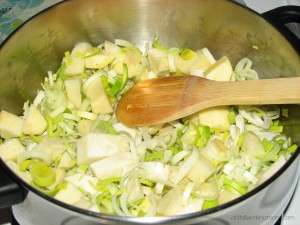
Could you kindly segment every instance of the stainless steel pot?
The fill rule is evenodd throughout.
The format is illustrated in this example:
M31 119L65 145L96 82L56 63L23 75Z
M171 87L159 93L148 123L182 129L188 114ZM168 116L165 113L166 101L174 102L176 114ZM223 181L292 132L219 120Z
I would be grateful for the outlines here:
M65 51L70 50L76 42L87 41L97 45L105 40L113 40L118 37L130 41L143 49L146 43L151 41L157 35L164 46L187 46L193 49L199 49L205 46L218 58L226 54L234 65L242 57L250 58L261 78L300 76L300 58L296 50L300 51L299 40L287 32L283 35L279 30L286 30L283 24L295 20L299 22L300 14L299 8L281 9L280 13L285 16L275 17L272 12L265 14L270 18L276 19L279 24L273 26L262 16L233 2L221 0L150 0L73 0L60 3L39 14L18 29L5 41L0 50L0 108L19 114L22 110L23 102L28 99L32 99L44 78L49 70L55 71L60 63ZM131 218L112 216L94 213L59 202L39 192L21 180L0 159L0 164L2 168L0 190L2 206L18 203L13 208L13 213L21 225L96 224L238 224L274 224L281 214L291 198L299 176L299 157L300 149L298 149L285 165L272 177L258 188L235 200L215 208L196 213L171 217L157 218ZM289 118L284 121L286 128L285 132L293 138L294 142L300 144L300 105L291 105ZM9 181L7 174L14 182ZM6 197L7 192L12 198Z

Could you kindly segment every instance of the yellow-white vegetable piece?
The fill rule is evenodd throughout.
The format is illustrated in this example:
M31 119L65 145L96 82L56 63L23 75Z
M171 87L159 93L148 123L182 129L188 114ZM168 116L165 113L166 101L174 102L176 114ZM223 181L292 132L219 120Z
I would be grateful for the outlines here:
M72 49L71 54L72 57L77 57L78 54L84 55L94 47L89 43L85 42L81 42L81 43L76 44L74 48Z
M154 49L149 50L148 56L149 58L149 62L150 70L157 74L161 73L166 72L169 70L169 64L168 57L167 53L164 52L158 49L154 48Z
M72 184L71 183L67 183L67 187L64 189L58 191L54 197L55 199L59 200L68 204L73 204L79 201L84 197L84 193L81 191L76 187Z
M208 109L202 110L199 113L199 122L200 124L210 126L211 128L215 128L220 129L220 131L230 130L229 129L230 124L228 120L229 110L229 106L216 106L218 107L213 107ZM226 56L224 56L207 69L204 73L204 76L209 79L219 81L230 81L232 73L233 72L231 64L229 60Z
M134 49L123 48L125 49L120 50L116 56L114 62L112 63L113 67L117 74L123 74L123 66L124 62L127 66L128 70L128 76L129 78L138 77L141 75L144 70L144 66L142 65L143 59L142 53L137 49L133 48Z
M115 57L114 55L105 54L105 52L102 52L98 54L92 56L88 56L89 55L89 54L93 54L92 52L90 53L86 53L86 55L89 57L85 58L85 66L86 68L95 69L101 69L103 68L113 61Z
M96 177L100 179L105 179L111 177L113 177L122 176L124 168L134 163L134 161L130 152L120 152L120 153L107 157L103 159L90 164L90 168Z
M256 157L264 154L265 152L263 145L259 136L257 136L254 132L250 131L246 131L244 134L243 142L242 144L241 151L242 151L248 154Z
M129 143L130 139L127 137L119 135L115 135L100 133L88 133L78 140L77 145L77 161L78 165L83 164L91 163L109 156L116 154L116 153L129 151L130 148Z
M0 145L0 157L5 161L11 160L16 161L17 157L23 152L25 152L25 148L20 142L17 138L7 139L3 144Z
M188 173L187 176L190 180L192 180L196 185L200 185L201 184L209 177L214 173L216 172L216 169L213 164L209 161L202 155L200 153L200 155L197 161Z
M36 106L32 105L31 105L28 110L27 118L25 120L23 131L24 134L33 135L39 135L43 133L47 128L48 124L46 120L43 115Z
M69 76L76 76L84 73L85 69L85 62L83 58L81 58L74 56L76 57L71 57L71 62L67 62L67 61L65 58L64 60L66 64L66 67L64 71L64 75Z
M229 130L229 128L230 124L228 119L229 111L229 106L216 106L218 107L213 107L208 109L202 110L199 113L199 123L202 125L206 125L212 128L216 128L221 130L219 131L224 131Z
M11 138L18 137L22 134L23 130L24 123L24 119L15 115L4 110L3 109L0 113L0 135L1 137L6 139Z
M91 129L93 122L92 120L83 119L79 121L77 125L77 129L80 134L86 134L91 132Z
M128 200L129 202L133 204L137 201L144 198L144 194L143 194L141 185L137 176L133 176L127 181L127 185L126 186L129 193Z
M201 51L199 52L195 52L191 50L184 50L190 52L187 54L191 54L188 58L187 56L188 59L183 58L185 57L178 57L175 63L176 67L178 70L187 75L190 75L192 70L198 70L202 69L204 70L211 66L211 64L209 60Z
M204 76L209 79L219 81L230 81L231 77L233 71L232 66L227 56L224 56L216 62L205 71L204 72Z
M75 187L79 188L82 190L84 190L84 192L89 193L93 195L97 193L97 191L95 188L97 185L98 179L92 176L79 173L78 173L65 177L65 181L72 183Z
M226 189L222 189L219 195L218 199L218 203L221 204L228 202L237 198L240 196L241 196L237 191L234 193Z
M94 78L93 82L90 83L86 89L86 95L90 100L91 107L93 112L96 113L109 113L113 112L113 109L104 89L101 78L99 75L98 77Z
M59 168L68 169L72 168L74 165L74 160L68 152L69 151L65 151L61 154L60 158L59 163L57 167Z
M118 53L121 49L120 47L115 44L108 41L105 41L104 44L104 48L106 53L111 54L113 55Z
M53 161L61 154L67 149L67 145L63 139L62 138L54 137L46 137L48 136L44 137L38 145L34 147L34 150L49 153L47 154L51 155L52 161Z
M64 83L66 88L67 96L69 100L76 108L80 108L80 107L82 103L81 86L81 84L80 79L68 79L70 80L65 80L65 82Z

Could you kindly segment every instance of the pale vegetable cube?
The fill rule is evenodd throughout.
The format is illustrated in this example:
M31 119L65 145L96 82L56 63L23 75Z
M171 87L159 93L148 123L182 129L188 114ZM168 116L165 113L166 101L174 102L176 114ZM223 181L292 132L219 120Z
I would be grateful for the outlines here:
M263 155L265 152L263 145L259 136L257 136L254 132L250 131L248 131L244 133L243 143L242 144L241 151L242 151L248 154L256 157L257 156Z
M206 159L203 155L200 155L197 161L188 173L187 176L189 179L193 181L196 185L200 185L201 184L209 177L214 173L216 172L216 169L211 162Z
M130 139L124 136L107 134L101 133L89 133L84 136L78 140L77 145L77 164L85 164L94 162L108 156L110 156L120 152L124 152L129 151L130 148L129 143Z
M85 66L86 68L97 69L101 69L103 68L113 61L115 57L114 55L98 54L96 55L90 56L86 58L85 59Z
M59 190L54 197L56 199L69 204L73 204L77 202L82 198L84 197L84 193L82 192L76 187L72 184L71 183L67 183L67 185L66 189Z
M236 190L236 193L234 193L226 189L223 189L220 193L218 199L219 204L222 204L228 202L237 198L240 196L241 196Z
M204 200L202 197L201 199L195 198L196 199L189 200L188 204L181 209L178 214L180 215L181 214L193 213L194 212L200 211L203 205L204 201Z
M229 57L224 56L206 70L204 72L204 76L209 79L219 81L230 81L231 77L233 71L232 66L228 58Z
M61 157L58 164L58 168L69 169L73 167L76 162L74 162L74 160L71 156L67 151L66 151L62 153L60 157Z
M86 89L86 95L90 100L91 107L93 112L96 113L109 113L113 112L113 110L110 102L107 96L104 88L102 82L101 77L96 77L88 86Z
M56 179L54 183L50 186L47 188L52 189L54 189L55 188L57 184L63 183L64 179L66 175L66 170L61 168L53 168L51 169L55 172L56 176Z
M47 128L48 124L46 120L38 108L33 105L32 104L29 108L27 117L24 124L23 131L24 134L33 135L39 135L43 133Z
M9 139L4 142L4 143L0 145L0 157L5 161L11 160L16 161L18 155L25 151L25 148L20 142L17 138L12 138L14 139Z
M69 76L76 76L81 74L84 73L85 69L85 60L82 58L76 57L72 57L71 60L71 62L66 62L66 67L64 71L64 75Z
M133 160L130 152L120 152L120 153L107 157L103 159L90 164L90 167L92 171L97 178L104 179L111 177L121 176L123 173L123 169L128 166L134 163L134 160Z
M229 130L229 128L230 124L228 119L229 111L229 106L216 106L218 107L214 107L203 110L200 111L198 115L199 117L199 122L201 125L205 125L210 127L220 129L220 131L224 131Z
M79 133L84 134L90 133L93 122L92 120L87 120L83 119L79 121L77 125L77 129Z
M201 52L194 52L195 54L194 56L187 60L182 58L183 57L178 57L176 61L176 68L182 72L183 73L188 75L192 73L190 72L193 70L205 69L204 70L211 66L211 64L210 62L205 55Z
M145 69L143 65L142 64L143 58L142 54L139 50L132 48L134 49L129 49L125 48L120 51L119 52L116 56L115 61L111 64L113 64L113 67L117 74L122 74L124 73L123 64L127 64L128 73L128 77L131 78L139 76L143 73Z
M83 197L84 198L82 198L78 201L74 203L73 204L73 205L78 207L81 208L92 211L99 212L99 210L97 204L94 203L90 201Z
M149 58L149 64L151 71L152 71L157 74L168 71L169 69L169 65L168 56L166 53L154 48L154 49L149 50L149 54L148 52Z
M24 119L21 118L15 115L4 110L3 109L0 113L0 133L1 137L6 139L9 138L19 137L22 134L23 130L24 123Z
M120 47L115 44L108 41L105 41L104 44L104 48L106 53L111 54L113 55L118 53L121 49Z
M70 79L65 81L65 85L67 94L67 96L69 100L76 108L80 108L80 107L82 103L81 86L81 84L80 79Z
M157 213L162 214L160 215L167 216L176 215L182 210L183 206L182 201L183 191L178 188L174 188L167 192L158 202L157 207Z
M81 54L83 55L92 49L94 47L89 43L85 42L81 42L81 43L76 44L71 53L72 58L73 57L77 56L77 54Z
M98 179L89 175L81 174L82 173L78 173L65 177L65 181L66 181L73 184L75 187L79 188L85 192L89 193L93 195L97 193L97 191L95 188L97 185Z
M51 155L52 161L54 161L58 155L62 154L67 148L68 147L64 140L62 138L54 137L44 137L38 145L34 147L34 150L39 151L45 152Z

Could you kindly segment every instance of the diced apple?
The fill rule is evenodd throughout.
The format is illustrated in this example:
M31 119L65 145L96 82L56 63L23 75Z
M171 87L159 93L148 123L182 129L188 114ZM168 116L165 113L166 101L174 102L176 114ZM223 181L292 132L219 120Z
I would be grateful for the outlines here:
M144 67L142 64L143 58L142 54L139 50L132 48L134 49L123 48L125 49L120 50L116 56L115 60L112 64L114 69L117 73L118 74L123 74L123 66L124 62L127 66L128 70L128 77L131 78L139 76L144 72Z
M230 81L231 77L233 71L232 66L228 58L229 57L224 56L216 62L206 70L204 72L204 76L209 79L219 81Z
M96 113L109 113L113 112L113 110L110 102L107 96L104 88L102 82L101 77L96 77L88 86L86 89L86 95L90 100L91 107L93 112Z
M95 188L95 186L97 186L98 179L92 176L79 173L78 173L65 177L65 180L70 183L72 183L75 187L79 188L84 191L93 195L97 193L97 191Z
M90 167L92 171L97 178L104 179L111 177L121 176L123 173L123 169L128 166L134 163L134 160L133 160L130 152L120 152L120 153L107 157L103 159L90 164Z
M94 121L90 120L83 119L79 121L77 125L77 129L79 133L84 134L90 133L91 132L91 128L92 126L93 122Z
M67 185L66 189L59 190L54 197L56 199L69 204L74 204L74 203L79 201L84 195L84 193L82 192L76 187L72 184L71 183L67 183Z
M76 108L80 108L80 107L82 103L81 86L81 84L80 79L68 79L70 80L66 80L65 83L66 88L67 96L69 100Z
M242 144L241 151L256 157L257 156L263 155L265 152L263 145L259 136L257 136L254 132L250 131L246 131L244 134L243 142Z
M155 48L148 51L150 52L148 53L149 57L149 62L150 70L157 74L165 72L169 70L169 64L168 57L167 53L164 52L158 49Z
M5 161L11 160L16 161L18 155L25 151L25 148L20 142L17 138L12 138L14 139L9 139L4 142L4 143L0 145L0 157Z
M86 164L91 163L106 157L116 154L116 153L129 151L130 147L129 142L129 138L124 136L119 135L115 135L100 133L89 133L84 136L78 140L77 145L77 164Z
M0 113L0 133L1 137L6 139L11 138L18 137L22 134L23 130L24 123L24 119L17 116L4 110L3 109Z
M229 130L229 128L230 124L228 119L229 111L229 106L216 106L218 107L214 107L203 110L200 111L198 115L199 117L199 123L202 125L206 125L212 128L216 128L221 130L222 131Z
M36 106L32 105L29 108L27 117L24 124L23 131L24 134L33 135L39 135L43 133L47 128L48 124L46 120L42 114Z
M106 53L111 54L113 55L118 53L121 49L120 47L115 44L108 41L105 41L104 44L104 48Z
M166 216L177 215L183 208L182 200L183 192L180 188L174 188L170 190L158 201L157 208L157 213L159 213L161 215Z
M235 199L239 197L240 196L242 195L238 194L238 192L234 193L226 189L223 189L220 193L218 199L219 204L223 204L230 201Z
M85 55L85 53L86 53L92 49L94 47L89 43L85 42L81 42L81 43L76 44L71 53L71 56L76 57L78 53L79 54Z
M58 155L59 155L67 149L67 145L63 139L56 137L44 137L38 145L34 147L34 150L39 151L45 152L51 155L52 161L54 161Z
M61 157L60 159L57 167L59 168L68 169L72 168L76 162L74 162L74 160L71 156L67 151L66 151L62 153L60 157Z
M197 161L189 172L188 171L187 177L191 180L197 185L199 185L201 184L216 171L216 169L211 162L207 160L201 153Z
M188 75L191 74L191 70L207 69L207 68L211 66L211 64L210 62L205 55L201 52L194 52L194 56L187 60L181 57L178 57L175 64L176 64L176 68L182 72L183 73Z
M85 60L82 58L76 57L72 57L71 60L71 62L66 62L66 67L64 71L64 75L69 76L76 76L81 74L84 73L85 69Z
M103 68L113 61L115 57L114 55L111 55L100 53L99 54L87 57L86 59L85 57L85 66L86 68L95 69L101 69Z

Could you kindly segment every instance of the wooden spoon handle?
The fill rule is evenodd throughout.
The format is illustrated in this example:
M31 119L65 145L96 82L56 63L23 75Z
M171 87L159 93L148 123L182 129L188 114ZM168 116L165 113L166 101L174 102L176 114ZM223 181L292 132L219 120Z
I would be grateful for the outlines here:
M215 91L219 93L219 99L215 94L212 98L211 106L224 105L231 105L270 104L287 104L300 103L300 77L294 77L290 78L266 79L256 80L252 80L232 82L214 82ZM213 96L208 94L207 93L206 97ZM200 98L202 96L197 96ZM202 86L203 89L203 83Z

